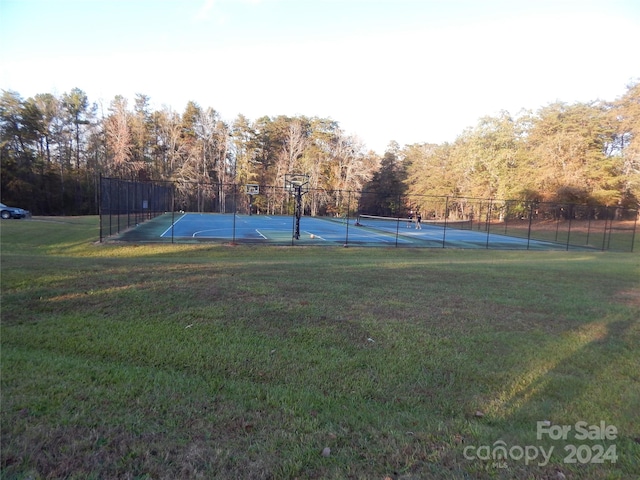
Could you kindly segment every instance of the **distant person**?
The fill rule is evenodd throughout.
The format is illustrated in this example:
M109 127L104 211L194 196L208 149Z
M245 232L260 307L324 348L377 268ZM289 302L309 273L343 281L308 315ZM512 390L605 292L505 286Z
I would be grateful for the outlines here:
M421 224L421 218L422 218L420 213L416 213L416 229L422 229Z
M413 211L411 211L410 210L408 219L407 221L406 228L411 228L411 223L412 225L414 214L413 216Z

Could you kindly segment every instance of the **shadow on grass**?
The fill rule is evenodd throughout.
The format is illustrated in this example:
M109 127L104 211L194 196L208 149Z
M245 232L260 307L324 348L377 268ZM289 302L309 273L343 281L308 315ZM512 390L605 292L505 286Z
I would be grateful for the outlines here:
M544 475L559 475L551 478L563 478L557 472L570 477L591 479L618 478L639 478L640 466L640 372L635 348L640 342L640 322L621 315L623 318L589 324L561 335L541 348L548 351L544 354L535 356L537 363L530 365L527 374L516 378L490 406L487 417L478 421L485 426L483 442L492 458L476 458L471 460L471 467L504 478L548 478ZM552 453L549 461L545 460L543 452ZM521 455L529 449L530 458Z

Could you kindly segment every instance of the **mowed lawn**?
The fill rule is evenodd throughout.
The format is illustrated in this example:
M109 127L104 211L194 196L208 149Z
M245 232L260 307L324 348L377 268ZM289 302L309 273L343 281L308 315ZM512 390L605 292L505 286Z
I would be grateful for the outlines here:
M42 218L1 222L1 475L3 479L75 478L162 479L188 478L251 479L619 479L640 478L640 253L485 251L478 250L98 244L98 218L80 218Z

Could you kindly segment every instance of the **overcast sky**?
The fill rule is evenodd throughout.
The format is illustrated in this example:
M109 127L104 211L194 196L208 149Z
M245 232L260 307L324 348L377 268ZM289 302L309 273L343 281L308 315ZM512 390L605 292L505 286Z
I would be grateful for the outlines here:
M625 93L627 85L640 77L640 0L183 0L0 0L0 89L17 91L24 99L39 93L61 94L77 87L86 92L90 101L108 105L115 95L123 95L132 106L136 92L150 96L154 109L166 105L181 113L189 99L216 110L229 122L241 113L253 120L261 116L298 115L327 117L339 122L345 132L360 137L368 147L382 153L392 139L402 144L453 141L465 128L474 126L479 118L505 110L516 115L522 108L535 110L557 100L569 103L616 99Z

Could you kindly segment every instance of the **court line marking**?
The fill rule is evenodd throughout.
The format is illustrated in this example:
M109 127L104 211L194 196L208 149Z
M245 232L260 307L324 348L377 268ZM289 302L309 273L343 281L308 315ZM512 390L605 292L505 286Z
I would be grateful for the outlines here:
M161 238L165 236L172 228L174 228L177 223L181 220L186 217L187 214L182 214L182 216L173 222L160 236Z
M224 234L220 236L214 234L216 233L215 232L220 231L224 232L227 230L223 229L209 229L207 230L203 230L194 232L192 235L193 239L194 238L198 237L200 235L205 234L208 232L213 232L213 236L207 236L204 238L225 238Z
M441 231L445 228L431 225L425 225L422 230L409 229L409 231L401 228L396 235L396 229L370 231L355 229L349 231L349 240L359 238L388 244L397 241L397 243L413 243L413 239L421 239L429 241L442 242ZM460 230L452 227L447 229L446 243L455 246L461 244L476 247L479 243L502 244L517 248L527 244L527 239L498 233L469 230ZM529 241L529 247L547 248L556 246L556 243L532 238ZM181 221L190 214L182 213L159 237L164 237ZM196 237L206 232L226 231L226 228L201 230L191 234L192 237ZM342 235L345 224L340 223L336 232L328 232L329 237ZM269 240L259 229L253 229L262 239ZM316 237L324 241L338 241L338 238L329 240L325 237L316 234ZM270 221L275 221L275 218L269 215L264 215L260 217ZM225 235L214 235L207 238L226 238ZM325 222L324 218L317 221ZM283 224L288 224L288 221L283 221ZM368 227L374 230L376 228Z

